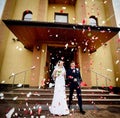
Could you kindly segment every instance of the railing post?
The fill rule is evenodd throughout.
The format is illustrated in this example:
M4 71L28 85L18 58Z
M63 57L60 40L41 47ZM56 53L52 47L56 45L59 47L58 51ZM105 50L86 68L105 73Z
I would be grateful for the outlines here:
M14 88L15 76L14 74L13 77L12 90Z
M98 84L97 73L96 74L96 86L98 90Z
M107 84L107 78L105 78L106 88L106 90L109 90Z
M105 78L106 86L107 88L107 78Z
M25 70L24 76L23 85L23 89L25 85L24 86L26 77L26 72Z

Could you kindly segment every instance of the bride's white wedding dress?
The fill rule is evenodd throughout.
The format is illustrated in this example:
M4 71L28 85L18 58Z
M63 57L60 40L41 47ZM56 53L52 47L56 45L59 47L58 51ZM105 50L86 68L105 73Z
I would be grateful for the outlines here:
M65 87L65 78L64 77L65 73L66 73L64 68L61 69L61 70L57 68L57 75L58 75L55 80L55 85L53 98L51 106L49 108L50 112L55 115L65 115L69 114L69 110L67 104L66 98Z

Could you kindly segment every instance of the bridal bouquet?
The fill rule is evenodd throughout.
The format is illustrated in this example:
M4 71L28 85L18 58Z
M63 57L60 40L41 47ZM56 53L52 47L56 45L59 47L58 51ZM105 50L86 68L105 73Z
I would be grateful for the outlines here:
M62 72L61 68L60 70L59 68L56 73L56 76L60 76Z

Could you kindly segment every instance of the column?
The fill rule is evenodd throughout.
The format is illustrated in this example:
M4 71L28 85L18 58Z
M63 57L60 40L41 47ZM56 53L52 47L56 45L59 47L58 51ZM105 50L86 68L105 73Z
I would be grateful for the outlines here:
M40 48L42 47L39 46L34 46L33 53L33 64L32 65L34 69L31 70L31 77L30 82L30 86L39 86L39 82L38 84L39 80L40 68L40 63L41 57L40 59L41 55L40 57L41 53Z

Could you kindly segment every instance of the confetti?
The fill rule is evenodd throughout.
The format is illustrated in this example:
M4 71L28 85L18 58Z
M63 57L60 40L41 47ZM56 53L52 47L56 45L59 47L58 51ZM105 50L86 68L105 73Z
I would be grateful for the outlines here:
M35 69L35 66L32 66L31 69Z
M40 116L40 118L47 118L45 117L47 116L44 115Z
M6 114L6 118L11 118L13 113L14 113L15 109L14 107Z
M86 21L84 18L82 21L82 25L85 25Z
M27 95L27 97L30 97L32 94L30 91Z
M119 37L118 42L120 42L120 38Z
M39 57L36 58L39 59Z
M117 65L119 62L119 60L117 60L116 63Z
M117 82L118 82L119 78L117 76L116 81Z
M0 82L3 83L5 83L5 81Z
M32 109L30 109L30 115L34 114L33 113Z
M107 69L107 71L112 72L112 70L111 69Z
M39 116L42 110L42 107L40 106L39 105L38 112L38 114Z
M22 84L18 84L17 87L22 87Z
M13 98L13 100L17 100L18 96L17 96Z
M80 82L82 83L79 85L83 86L87 86L88 85L84 82Z
M113 88L113 86L109 86L109 89L112 90Z
M64 11L65 10L60 10L60 13L63 13Z
M63 7L61 8L65 10L66 8L67 7Z
M28 108L28 103L26 101L26 105Z
M65 44L65 48L68 48L68 44L69 43Z
M42 50L43 54L45 51L43 48Z

